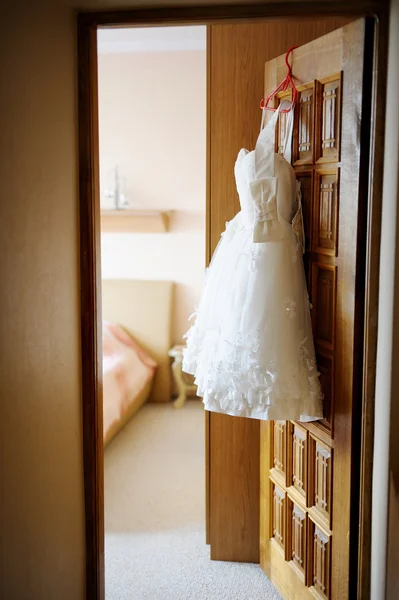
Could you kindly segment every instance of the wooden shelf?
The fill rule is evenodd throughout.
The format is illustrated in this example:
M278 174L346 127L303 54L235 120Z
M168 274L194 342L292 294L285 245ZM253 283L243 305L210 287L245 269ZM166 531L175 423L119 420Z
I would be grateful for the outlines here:
M147 211L131 209L112 210L108 209L101 209L101 232L125 232L152 233L167 232L169 227L169 213L160 211Z

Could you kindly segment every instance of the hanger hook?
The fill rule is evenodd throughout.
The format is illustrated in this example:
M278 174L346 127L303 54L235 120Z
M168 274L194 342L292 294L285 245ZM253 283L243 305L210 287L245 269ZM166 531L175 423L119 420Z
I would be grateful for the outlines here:
M291 76L292 76L292 66L288 61L288 59L289 55L299 46L292 46L287 52L285 56L285 61L288 71L288 75Z
M288 61L289 55L299 46L293 46L286 52L285 59L285 63L287 67L288 71L287 75L283 80L274 90L271 94L266 97L262 98L260 102L260 108L263 110L268 110L273 111L277 110L273 107L270 107L269 104L270 100L277 94L281 91L285 92L290 86L292 89L292 93L291 108L295 106L296 101L297 97L297 90L293 79L292 72L292 65ZM290 109L281 109L281 113L287 113Z

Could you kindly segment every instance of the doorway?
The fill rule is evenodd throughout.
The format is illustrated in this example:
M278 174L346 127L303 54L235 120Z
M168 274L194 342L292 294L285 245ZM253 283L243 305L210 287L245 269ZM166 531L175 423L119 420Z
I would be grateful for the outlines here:
M207 418L207 442L208 488L207 498L208 516L207 524L212 558L254 562L258 562L259 550L259 466L259 430L255 423L242 419L232 421L216 417ZM217 127L219 136L214 136L215 141L223 139L220 134L225 125L228 136L236 131L231 127L235 115L243 115L238 119L244 131L243 137L251 137L249 143L239 144L253 147L253 138L259 127L259 121L257 117L248 116L248 101L256 97L258 102L263 92L263 77L254 87L246 86L241 78L229 79L228 70L228 60L223 65L223 57L230 56L237 47L234 65L240 64L240 60L248 73L248 54L239 51L245 48L249 53L252 38L244 36L240 39L239 33L231 38L231 53L221 52L218 63L217 53L213 54L215 61L214 65L229 81L241 85L240 94L234 97L234 103L219 102L219 120L209 115L208 128L212 140L212 126ZM209 255L214 247L212 240L216 241L222 229L221 223L234 215L236 198L233 203L229 202L225 190L221 189L221 205L212 204L212 193L208 194L208 244ZM212 186L221 185L222 180L217 177L223 170L224 158L227 168L229 145L227 151L215 154L214 148L208 149L208 190L212 191ZM228 27L244 28L250 25L214 25L214 30L221 28L221 47L230 43L226 34ZM266 59L276 57L281 52L274 47L274 53L260 59L257 67L261 73ZM220 441L232 439L236 440L229 453ZM220 92L221 88L215 86L215 79L210 79L208 87L208 95L212 89ZM237 516L236 527L232 526L232 516ZM211 104L215 117L218 104ZM94 98L86 97L85 101L91 103ZM230 499L227 504L222 502L225 497ZM214 50L217 43L216 37L212 46ZM251 55L258 57L259 53ZM240 48L240 41L244 45Z
M104 460L105 600L117 600L128 593L134 598L178 596L185 587L190 564L196 563L198 582L206 580L207 549L205 545L205 442L203 410L192 383L181 371L182 348L193 307L198 303L205 268L206 142L206 26L99 29L97 34L100 186Z

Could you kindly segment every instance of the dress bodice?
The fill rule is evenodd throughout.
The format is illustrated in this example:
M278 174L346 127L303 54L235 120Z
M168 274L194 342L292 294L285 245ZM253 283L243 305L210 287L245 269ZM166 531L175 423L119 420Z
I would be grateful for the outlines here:
M239 196L243 222L246 227L253 227L257 216L260 212L255 207L257 202L261 201L259 193L253 195L253 186L250 184L256 180L255 164L255 151L248 152L246 149L241 149L238 155L234 169L237 189ZM294 170L284 157L279 154L275 154L274 163L274 167L276 182L276 207L278 216L291 223L297 209L297 196L298 186Z
M286 121L286 133L284 143L284 156L275 153L275 128L281 108L281 104L264 128L261 128L254 150L250 152L244 149L240 150L235 165L235 178L241 206L241 220L244 226L254 230L253 241L258 243L281 240L284 235L284 229L287 225L292 223L295 229L303 229L299 184L296 179L295 172L290 164L293 123L293 111L291 110Z

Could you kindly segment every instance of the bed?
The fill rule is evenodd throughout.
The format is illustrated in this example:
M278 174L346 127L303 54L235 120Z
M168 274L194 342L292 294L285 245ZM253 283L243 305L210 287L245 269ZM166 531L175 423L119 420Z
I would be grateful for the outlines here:
M164 281L102 280L103 352L103 403L104 425L104 445L108 444L145 401L166 402L171 400L171 373L168 352L172 344L171 329L171 320L173 296L173 282Z

